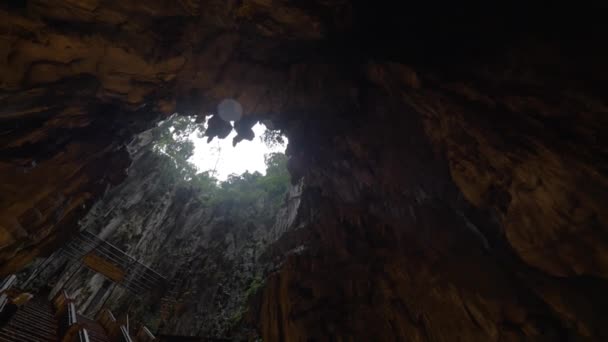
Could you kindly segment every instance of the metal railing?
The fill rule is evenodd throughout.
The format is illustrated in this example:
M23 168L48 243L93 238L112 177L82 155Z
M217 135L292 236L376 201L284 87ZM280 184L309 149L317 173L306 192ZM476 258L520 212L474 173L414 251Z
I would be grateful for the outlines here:
M166 284L166 278L110 243L87 231L83 231L67 243L61 252L70 258L76 261L81 261L88 255L95 255L101 258L106 262L117 267L124 272L124 279L119 281L112 279L117 283L131 292L139 295Z
M136 337L136 341L139 342L152 342L157 340L155 336L151 333L147 327L143 326L141 326Z
M12 287L16 282L17 281L17 277L13 274L11 274L3 280L1 285L0 286L0 293L4 293L4 292Z
M73 298L70 297L65 290L61 290L55 297L52 302L56 310L56 315L59 321L58 333L61 341L64 342L90 342L90 334L89 330L94 331L103 331L103 334L106 335L105 327L101 324L78 314Z
M89 335L88 336L88 331L84 328L82 328L82 329L78 331L78 341L81 342L90 342Z
M17 279L15 275L11 274L3 280L1 285L0 286L0 312L2 312L7 304L9 304L10 300L10 297L8 293L11 288L16 284Z

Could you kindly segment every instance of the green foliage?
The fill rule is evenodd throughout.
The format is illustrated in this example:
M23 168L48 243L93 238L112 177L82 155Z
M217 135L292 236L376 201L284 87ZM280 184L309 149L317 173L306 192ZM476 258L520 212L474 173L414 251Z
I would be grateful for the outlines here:
M256 172L252 173L246 172L240 175L230 175L226 181L219 182L209 171L198 173L196 167L188 160L193 154L194 146L189 137L192 133L203 134L203 125L195 123L192 118L184 116L174 116L160 125L154 132L155 141L152 148L161 158L162 175L170 185L187 185L200 190L200 198L203 203L212 206L221 206L225 208L241 209L245 207L255 207L261 204L272 210L276 209L281 203L285 194L289 187L289 175L286 168L287 158L284 153L270 153L265 156L266 176ZM280 134L272 139L281 139Z
M281 131L268 129L263 134L260 138L269 148L272 148L280 145L284 145L285 141Z
M241 175L230 175L226 181L220 183L213 199L213 204L241 208L250 206L254 206L261 201L265 201L266 207L274 211L281 203L285 194L289 187L289 174L286 167L287 161L287 157L282 153L270 153L265 156L266 170L266 175L262 175L257 172L252 173L246 172Z
M169 176L172 180L181 179L190 180L196 173L196 166L187 160L192 156L194 149L194 144L188 137L197 130L199 135L203 135L203 125L195 122L193 118L185 116L177 115L165 121L153 131L154 139L153 151L169 160L163 165L163 173Z
M247 312L248 308L247 302L250 301L253 296L261 289L264 284L264 280L261 276L257 276L253 278L249 286L246 290L244 294L245 294L245 301L242 306L237 309L229 319L229 324L233 327L237 326L242 321L244 317Z
M226 181L218 181L210 171L197 173L196 167L188 161L194 150L194 146L188 137L194 133L203 134L201 126L196 124L191 118L176 116L162 123L155 131L154 142L152 150L157 153L160 159L160 165L152 165L155 159L150 163L149 167L160 167L162 176L167 186L176 187L185 187L198 190L198 198L203 205L215 211L219 211L220 215L229 219L241 222L245 228L251 223L255 225L271 225L274 221L278 209L282 204L290 184L290 176L287 170L287 156L282 153L270 153L265 155L266 174L246 172L240 175L230 175ZM242 325L247 313L247 302L263 287L264 281L262 277L256 275L242 294L244 301L243 305L237 308L228 318L228 323L232 329ZM158 328L160 324L159 316L147 315L144 320L153 328ZM218 271L212 277L221 277Z
M202 193L204 193L207 197L214 196L218 189L218 181L215 177L211 175L210 171L206 171L193 175L189 182L189 184L196 188L200 189Z
M241 307L236 311L234 312L232 316L230 316L228 325L229 324L231 328L235 328L242 321L244 317L247 312L247 308L245 307Z
M252 281L250 285L246 291L245 294L247 300L251 299L251 297L257 293L260 288L264 285L264 280L261 276L256 276Z
M257 172L252 173L246 172L241 175L231 174L227 180L220 183L219 188L214 199L214 204L234 205L242 207L252 205L259 199L264 197L264 191L258 186L259 180L263 176Z
M266 175L260 181L263 188L272 196L283 195L288 189L290 180L290 176L287 170L287 156L282 153L271 153L265 155Z

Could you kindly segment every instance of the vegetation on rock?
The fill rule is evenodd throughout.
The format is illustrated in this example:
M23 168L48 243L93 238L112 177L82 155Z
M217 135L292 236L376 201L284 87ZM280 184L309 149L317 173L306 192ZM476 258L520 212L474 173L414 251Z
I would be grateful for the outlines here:
M287 170L287 156L282 153L269 153L265 155L266 174L246 172L240 175L232 174L224 181L220 181L213 176L213 172L209 171L199 172L196 167L189 159L194 151L194 144L188 137L195 132L200 136L204 135L205 128L203 123L196 123L192 117L176 115L161 123L153 132L153 139L152 150L160 156L161 160L162 175L169 184L188 186L199 191L201 201L210 206L237 207L241 208L253 206L260 201L267 201L272 212L279 207L285 194L289 187L290 176ZM265 143L271 145L283 142L280 132L268 130L262 138Z

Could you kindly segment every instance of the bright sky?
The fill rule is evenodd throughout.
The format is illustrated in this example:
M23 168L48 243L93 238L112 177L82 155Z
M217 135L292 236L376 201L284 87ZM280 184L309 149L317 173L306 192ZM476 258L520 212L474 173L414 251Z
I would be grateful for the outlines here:
M234 130L224 139L214 138L208 145L207 137L197 138L197 132L192 133L189 138L194 142L195 149L193 154L189 161L195 164L200 172L216 169L215 177L219 180L226 180L231 173L241 174L248 170L251 173L257 171L265 175L265 170L264 155L272 152L285 152L287 142L287 138L284 138L285 144L270 148L262 141L261 137L266 130L264 125L258 123L252 128L255 134L255 138L251 141L243 140L234 147L232 145L232 141L236 134Z

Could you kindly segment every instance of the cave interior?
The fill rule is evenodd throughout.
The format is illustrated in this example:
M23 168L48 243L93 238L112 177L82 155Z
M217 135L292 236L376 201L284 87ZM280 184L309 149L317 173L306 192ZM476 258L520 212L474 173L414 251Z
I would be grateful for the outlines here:
M539 3L523 1L469 2L412 1L376 2L357 0L120 0L9 0L0 5L0 277L15 275L26 290L78 305L81 315L108 323L102 309L110 307L119 319L129 314L159 340L370 341L607 341L608 337L608 90L608 6L599 1ZM164 180L157 156L146 149L162 121L177 114L205 124L208 139L224 139L235 130L234 144L257 138L251 128L260 121L288 137L285 166L289 176L288 189L271 197L260 195L238 208L203 200L207 190ZM66 256L78 244L91 243L113 262L108 264L94 254L78 255L78 263ZM239 104L237 121L224 121L217 108L226 99ZM132 325L137 342L149 339ZM21 310L17 295L10 302Z

